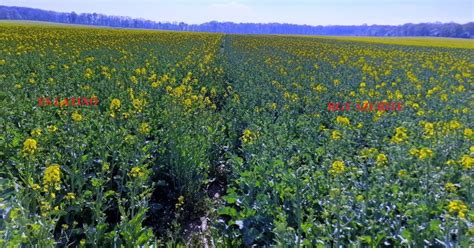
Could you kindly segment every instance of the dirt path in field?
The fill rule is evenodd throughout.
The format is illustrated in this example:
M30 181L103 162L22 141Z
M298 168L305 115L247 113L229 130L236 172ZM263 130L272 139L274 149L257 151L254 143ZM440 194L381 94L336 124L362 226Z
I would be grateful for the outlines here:
M220 55L224 55L225 43L227 36L228 35L224 35L221 40L220 49Z
M198 245L205 248L216 247L212 237L209 223L212 223L211 219L215 218L214 214L210 210L216 209L212 207L198 219L193 220L186 224L183 232L186 242L186 246L191 247ZM220 159L217 161L213 161L212 163L215 168L213 174L215 174L212 182L207 186L206 193L211 200L213 206L218 206L221 200L221 196L226 193L227 185L226 165L224 161ZM225 53L226 40L228 39L228 35L223 35L220 42L219 56L224 64L227 60ZM220 112L225 111L224 107L226 104L225 99L220 105L217 111ZM226 84L229 82L221 82Z

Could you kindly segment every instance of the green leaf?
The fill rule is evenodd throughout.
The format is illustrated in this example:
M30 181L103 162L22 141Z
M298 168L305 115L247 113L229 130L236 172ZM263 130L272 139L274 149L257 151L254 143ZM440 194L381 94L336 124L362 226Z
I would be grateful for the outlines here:
M429 229L434 232L438 232L440 231L440 227L441 221L437 219L434 219L430 221Z
M236 217L237 216L237 212L234 208L230 207L223 207L218 210L218 214L221 215L227 215L232 217Z
M371 236L365 235L366 236L362 236L358 237L359 240L365 243L370 244L371 244L372 240Z
M412 238L412 234L409 230L405 229L404 229L401 234L401 236L411 242Z
M82 155L81 158L81 162L86 162L88 158L88 157L87 153L86 155Z
M236 202L238 198L238 195L236 193L232 193L230 194L223 197L223 198L227 203L232 204Z

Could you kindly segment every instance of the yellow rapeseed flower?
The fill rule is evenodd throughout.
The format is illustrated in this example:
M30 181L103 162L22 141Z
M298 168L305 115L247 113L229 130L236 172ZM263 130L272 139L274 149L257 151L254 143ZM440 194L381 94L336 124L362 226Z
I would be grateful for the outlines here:
M275 103L271 103L270 105L270 109L275 110L277 109L277 104Z
M416 148L411 148L409 151L410 155L414 156L418 156L419 152L420 151Z
M426 122L424 125L424 134L428 137L430 137L434 135L434 124L429 122Z
M72 118L75 122L79 122L83 120L83 118L81 114L80 115L77 111L73 113L72 114Z
M144 134L148 134L150 131L150 125L148 123L144 122L142 123L141 124L139 130L140 133Z
M67 193L65 197L65 199L70 200L74 200L76 197L75 193L70 193L72 192L68 193Z
M451 159L447 161L446 160L446 165L451 166L456 164L456 161L455 161Z
M35 139L29 138L25 140L23 144L23 152L31 154L35 153L35 152L37 149L37 141Z
M51 186L52 186L57 190L61 189L60 188L61 173L60 166L57 164L52 164L45 169L43 179L43 184L46 190Z
M145 173L143 169L137 166L136 166L134 167L133 167L129 173L128 173L130 177L134 178L141 177L145 176Z
M31 188L34 190L38 190L42 187L41 186L35 183L31 185Z
M445 189L449 192L455 192L457 190L457 186L454 184L450 182L449 182L445 184Z
M433 156L433 151L431 149L427 148L422 148L419 150L419 154L418 158L421 160L424 160L425 159Z
M406 128L402 127L397 127L395 130L395 134L391 139L391 141L395 143L399 143L403 142L408 139L407 130Z
M55 125L49 125L48 127L47 125L47 130L52 133L56 132L58 129Z
M130 134L127 134L124 139L124 141L130 144L134 142L135 140L135 136Z
M344 173L346 168L345 169L345 165L343 161L338 160L333 162L330 170L329 171L330 174L334 175L338 175Z
M347 126L350 126L350 122L349 118L341 116L337 116L336 119L336 123Z
M138 82L138 78L137 80L136 76L131 76L130 79L132 82L132 83L137 84Z
M453 120L449 122L449 129L453 130L458 129L462 127L462 124L459 122L455 120Z
M441 94L440 99L440 100L444 102L448 101L448 94Z
M189 98L185 99L183 102L184 106L188 108L192 106L192 100Z
M369 158L373 158L378 152L378 149L376 148L363 148L360 152L360 156L365 159Z
M402 178L407 176L408 175L408 171L406 170L402 170L404 169L400 170L399 169L398 176L398 177Z
M109 108L111 108L109 109L113 111L118 110L121 106L121 101L119 99L115 98L111 101Z
M327 89L326 88L325 86L321 84L318 84L313 86L313 90L317 91L318 92L323 92Z
M342 138L342 133L340 131L336 130L332 131L331 135L331 139L334 140L338 140Z
M464 169L468 169L472 168L472 167L474 164L474 159L470 156L466 154L464 156L463 154L459 162L463 167Z
M452 214L457 214L459 218L464 219L465 217L465 213L467 213L468 209L467 205L463 202L460 200L454 200L450 201L447 208L448 208L448 212Z
M32 130L31 133L32 136L40 136L42 133L42 129L40 128L36 128Z
M130 113L126 112L122 113L122 118L124 119L128 119L130 117Z
M85 73L84 71L84 76L88 79L90 79L94 74L94 73L90 68L86 68Z
M386 165L388 163L388 159L386 155L382 153L380 153L379 155L378 153L376 160L376 164L379 166Z
M180 208L184 203L184 196L179 196L178 199L178 201L175 205L176 208Z
M243 134L241 138L244 144L245 143L251 143L256 137L256 135L250 130L249 129L245 129L243 132Z
M145 104L145 100L140 100L142 99L135 98L134 100L133 98L132 104L137 112L142 112L143 108Z
M474 133L474 131L472 129L468 128L467 128L465 129L464 130L464 136L467 138L472 138Z

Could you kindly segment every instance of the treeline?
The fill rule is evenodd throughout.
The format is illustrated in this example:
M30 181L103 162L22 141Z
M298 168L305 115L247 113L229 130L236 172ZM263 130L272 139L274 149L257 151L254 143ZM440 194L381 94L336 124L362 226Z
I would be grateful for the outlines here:
M288 34L311 35L334 35L357 36L428 36L443 37L474 38L474 22L470 22L465 24L449 23L434 23L406 24L397 26L383 25L361 25L345 26L341 25L327 26L318 26L287 24L273 23L264 24L254 23L210 22L197 25L191 25L184 23L165 23L119 16L112 16L94 13L90 14L86 13L78 14L74 12L68 13L64 13L31 8L19 7L0 6L0 19L13 20L28 20L75 24L129 28L153 29L181 31L216 32L239 34Z

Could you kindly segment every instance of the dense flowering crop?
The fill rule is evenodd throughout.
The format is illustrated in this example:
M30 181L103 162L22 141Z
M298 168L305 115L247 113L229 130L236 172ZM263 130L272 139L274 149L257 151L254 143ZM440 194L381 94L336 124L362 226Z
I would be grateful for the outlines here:
M266 36L254 36L126 30L30 24L2 23L0 27L0 81L2 88L0 150L0 245L49 247L56 246L109 247L164 246L176 243L225 247L278 245L307 247L454 246L467 247L474 241L472 180L474 159L473 128L474 47L472 41L454 41L439 39L390 39ZM68 99L79 98L101 99L91 107L70 106ZM38 99L47 104L47 96L56 98L50 107L38 106ZM349 103L354 111L341 111L349 107L329 103ZM385 109L388 105L392 111L378 111L379 102ZM200 230L196 232L196 220L200 220Z
M239 237L244 245L294 244L307 247L391 246L411 246L416 247L433 245L466 247L472 242L473 228L472 166L474 154L472 124L474 73L474 44L470 41L449 41L433 39L331 38L255 36L230 36L226 40L227 73L239 97L228 106L239 119L233 123L243 130L258 131L259 135L252 143L244 142L233 159L232 173L234 177L227 190L226 206L219 211L226 221L221 227L227 231L228 237ZM392 111L356 111L372 103L400 103L400 110ZM350 105L360 106L349 112Z
M172 224L169 220L181 221L178 211L174 208L179 199L185 211L193 215L194 206L204 206L203 194L212 164L210 154L222 134L218 133L222 120L215 112L225 90L223 72L217 57L222 35L132 31L8 23L0 25L0 78L2 86L2 99L9 99L2 104L1 125L3 129L0 140L2 166L0 173L2 196L2 212L7 218L0 221L1 243L35 245L49 248L52 244L110 247L115 243L129 246L151 244L166 236ZM71 104L78 95L87 100L96 99L91 106L75 106Z

